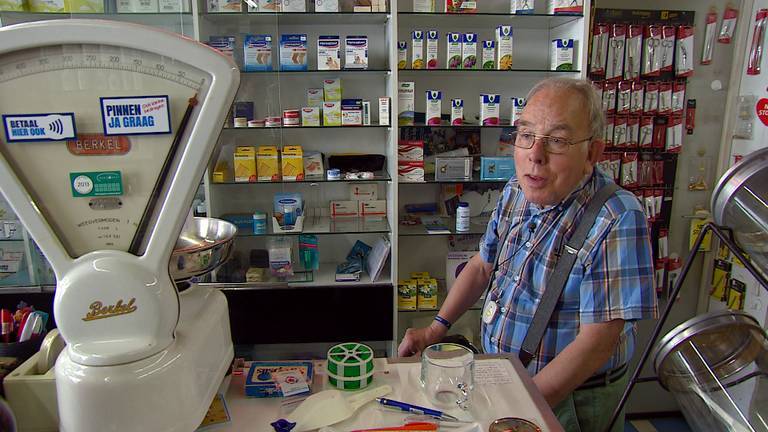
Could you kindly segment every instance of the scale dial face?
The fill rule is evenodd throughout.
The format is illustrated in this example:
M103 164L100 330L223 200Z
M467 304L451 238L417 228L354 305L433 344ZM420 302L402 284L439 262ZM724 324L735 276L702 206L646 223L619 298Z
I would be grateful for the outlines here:
M194 95L201 99L211 78L206 72L168 57L130 48L91 44L63 44L48 47L15 51L0 57L0 113L4 116L0 133L0 149L71 257L76 258L94 250L106 249L128 251L143 215L150 202L152 192L189 102ZM64 140L28 140L14 134L14 128L27 128L26 132L55 138L72 132L66 122L72 117L76 138Z

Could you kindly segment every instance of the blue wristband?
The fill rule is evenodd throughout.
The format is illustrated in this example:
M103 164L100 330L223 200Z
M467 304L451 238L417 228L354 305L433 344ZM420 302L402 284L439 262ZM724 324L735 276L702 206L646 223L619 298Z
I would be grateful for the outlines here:
M450 322L444 318L438 315L436 315L434 319L436 321L440 323L446 327L448 329L450 329L452 325L451 322Z

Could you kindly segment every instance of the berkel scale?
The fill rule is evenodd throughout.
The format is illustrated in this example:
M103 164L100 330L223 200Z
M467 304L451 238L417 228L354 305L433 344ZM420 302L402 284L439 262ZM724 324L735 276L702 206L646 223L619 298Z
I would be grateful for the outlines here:
M193 431L200 424L233 356L226 299L220 291L193 285L180 293L175 282L209 271L227 256L235 230L231 224L213 219L186 217L239 84L239 72L231 60L211 48L171 33L137 25L103 21L70 19L22 24L0 29L0 112L3 122L0 140L0 189L52 265L57 278L54 313L59 329L67 344L54 366L61 432Z

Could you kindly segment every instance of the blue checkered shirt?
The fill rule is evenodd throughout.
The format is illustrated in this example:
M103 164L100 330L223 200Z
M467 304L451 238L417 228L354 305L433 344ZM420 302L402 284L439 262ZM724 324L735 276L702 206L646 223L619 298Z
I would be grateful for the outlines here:
M601 210L581 249L534 359L528 366L529 373L536 374L577 337L581 324L599 323L617 319L627 321L613 355L597 374L613 369L626 363L633 354L635 342L635 320L657 317L657 305L653 282L654 271L648 226L642 208L634 194L622 189L609 198ZM612 180L596 168L593 174L585 177L572 193L557 205L541 207L527 201L516 179L511 179L506 185L480 244L480 256L488 263L493 263L500 245L499 264L495 280L486 298L486 303L496 301L499 309L494 320L488 324L482 323L482 345L486 353L519 352L533 316L556 264L556 253L570 238L588 202L600 187Z

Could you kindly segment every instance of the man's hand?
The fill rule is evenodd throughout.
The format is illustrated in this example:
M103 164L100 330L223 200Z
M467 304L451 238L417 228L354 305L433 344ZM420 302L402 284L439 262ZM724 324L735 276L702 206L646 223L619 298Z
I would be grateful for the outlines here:
M398 348L398 355L401 357L408 357L423 351L428 346L438 342L444 337L447 332L446 328L440 324L433 323L432 325L422 328L415 329L411 328L407 329L403 339Z

